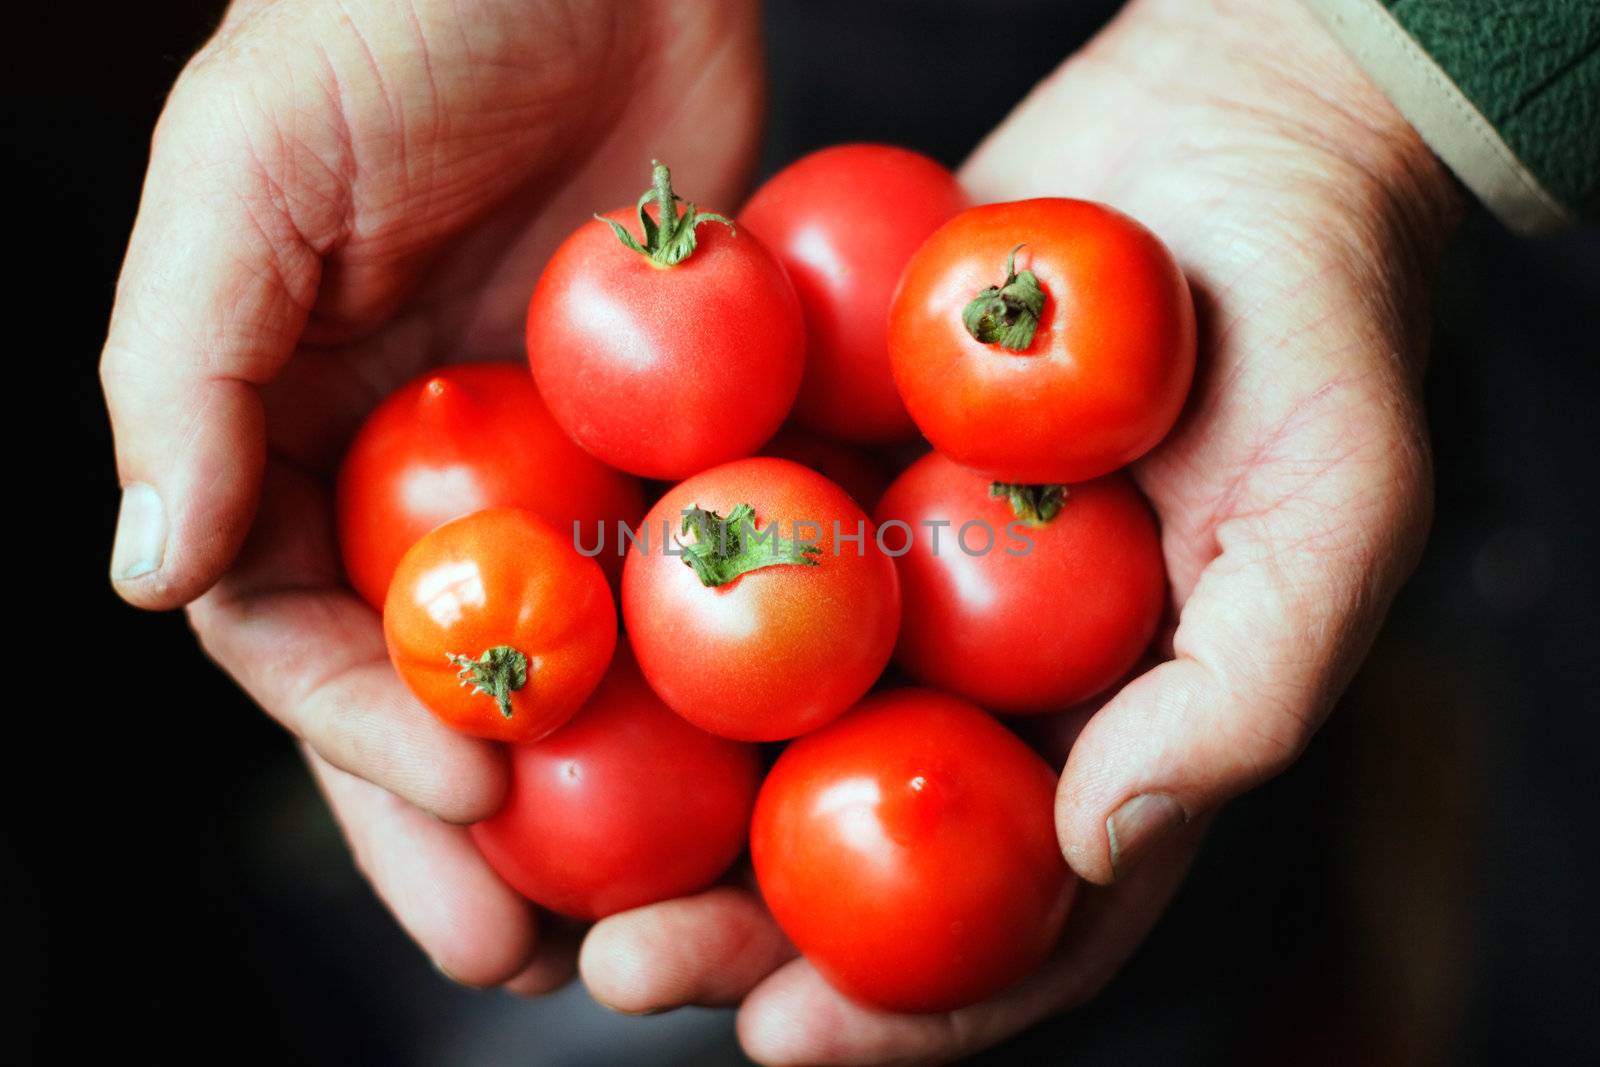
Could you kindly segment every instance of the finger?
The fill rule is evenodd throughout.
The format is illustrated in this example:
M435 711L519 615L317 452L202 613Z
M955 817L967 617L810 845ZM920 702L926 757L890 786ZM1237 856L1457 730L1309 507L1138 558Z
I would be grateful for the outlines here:
M771 972L796 955L753 891L726 885L693 896L644 907L605 918L593 928L584 943L578 966L594 999L615 1010L631 1014L655 1012L686 1005L723 1005L737 1002Z
M531 906L500 880L479 854L465 829L440 822L378 787L337 769L307 749L305 756L352 849L356 863L395 918L443 973L461 983L477 987L495 986L521 976L534 957L537 942L535 917Z
M1079 893L1062 943L1041 970L996 998L955 1012L925 1015L902 1015L879 1011L851 1000L834 990L811 964L801 958L786 965L749 994L738 1016L738 1032L746 1053L761 1064L856 1065L948 1063L987 1047L1052 1014L1083 1003L1104 987L1141 942L1175 894L1204 834L1203 823L1191 825L1123 884L1106 889L1086 888Z
M532 961L520 972L502 985L507 991L522 997L538 997L554 992L568 983L577 974L577 961L584 930L582 925L546 914L540 916L538 941Z
M269 713L331 764L376 784L452 823L486 818L498 808L509 780L503 754L491 744L452 732L424 709L405 687L389 663L378 615L343 584L336 558L326 489L304 475L274 465L268 472L259 519L233 570L190 608L190 620L206 651Z
M224 570L243 541L253 513L265 457L263 412L256 387L273 377L294 348L318 289L320 257L303 239L251 143L224 119L227 101L193 79L180 80L157 129L143 195L119 281L100 371L113 429L119 480L124 488L110 574L118 593L135 605L162 610L184 604L206 590Z
M1420 550L1430 498L1425 456L1400 450L1386 459L1352 459L1330 440L1313 479L1276 503L1250 502L1216 529L1220 554L1203 568L1184 606L1172 644L1175 658L1136 678L1093 717L1076 740L1057 794L1057 825L1064 853L1081 876L1104 885L1133 866L1156 842L1186 821L1282 772L1301 754L1364 656L1396 590Z

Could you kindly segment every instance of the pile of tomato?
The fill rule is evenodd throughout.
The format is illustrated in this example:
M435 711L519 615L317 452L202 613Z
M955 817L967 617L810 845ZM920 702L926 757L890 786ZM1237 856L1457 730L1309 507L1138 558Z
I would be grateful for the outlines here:
M735 220L681 199L661 163L635 207L585 219L556 251L531 292L526 334L529 365L449 364L396 391L370 417L349 448L338 487L338 532L351 585L380 611L393 664L420 701L454 730L508 744L513 783L501 811L471 829L479 849L504 880L540 906L586 921L710 887L748 850L757 886L781 929L838 989L866 1003L909 1013L952 1009L989 996L1035 969L1057 942L1076 888L1053 829L1056 771L996 716L1032 716L1079 706L1123 678L1149 646L1167 601L1157 523L1123 468L1172 429L1194 374L1195 324L1187 283L1165 246L1139 223L1101 204L1059 198L972 207L952 173L916 152L849 144L806 156L765 183Z

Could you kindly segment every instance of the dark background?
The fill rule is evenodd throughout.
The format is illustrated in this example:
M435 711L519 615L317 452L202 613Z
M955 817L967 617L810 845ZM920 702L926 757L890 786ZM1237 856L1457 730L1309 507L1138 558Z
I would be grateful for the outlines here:
M215 24L217 3L167 0L149 5L59 6L13 34L6 144L12 301L7 302L12 463L24 486L8 503L25 582L12 602L5 753L4 914L12 981L0 1058L62 1060L108 1039L128 1054L339 1062L568 1064L738 1062L727 1012L687 1012L645 1021L607 1016L574 987L541 1003L461 990L438 978L365 889L285 736L200 655L180 615L143 616L115 600L103 576L118 501L95 364L156 114L175 71ZM1597 587L1594 561L1600 310L1600 242L1595 229L1518 242L1476 211L1452 246L1440 283L1428 405L1437 448L1439 511L1429 551L1344 706L1299 766L1225 812L1178 902L1121 978L1096 1003L992 1053L992 1062L1596 1062L1597 865ZM953 164L1042 75L1099 24L1113 5L1036 1L973 5L800 3L768 4L773 106L766 169L827 142L872 138L909 144Z

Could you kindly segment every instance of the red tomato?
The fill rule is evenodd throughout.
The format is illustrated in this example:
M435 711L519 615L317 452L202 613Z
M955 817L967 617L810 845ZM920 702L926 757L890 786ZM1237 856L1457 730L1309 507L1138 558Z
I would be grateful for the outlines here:
M753 453L776 431L792 405L804 366L804 327L798 300L782 266L756 237L685 203L681 214L672 201L665 168L657 165L657 212L619 210L580 226L555 252L539 280L528 309L527 346L532 371L556 421L584 449L612 466L651 478L678 479L718 463ZM641 245L625 227L638 225L657 239ZM674 206L664 221L659 210L662 201Z
M505 804L494 816L471 827L472 838L492 867L520 893L553 911L588 920L701 890L716 881L742 851L762 772L756 747L706 734L672 713L646 684L626 644L622 644L599 688L574 718L543 741L511 748L512 784Z
M843 488L863 510L870 512L889 483L889 474L877 458L863 451L803 431L787 429L782 431L763 447L760 454L793 461L814 470Z
M645 508L638 480L607 467L574 445L553 421L524 365L479 362L437 369L394 391L368 418L351 445L340 470L337 492L337 518L340 544L349 581L368 602L381 610L394 569L407 549L436 525L487 507L515 507L531 510L565 531L580 523L584 545L592 545L603 522L609 542L619 521L635 524ZM620 556L604 554L600 560L620 577Z
M1149 645L1165 606L1166 576L1156 523L1137 489L1121 474L1066 487L1059 511L1046 521L1021 523L1005 497L992 497L989 481L932 452L905 471L886 492L875 513L888 551L899 552L909 538L897 522L910 527L909 550L897 557L904 611L895 660L916 680L960 694L992 710L1013 713L1055 712L1098 693L1119 679Z
M1163 243L1134 220L1102 204L1066 199L1039 199L972 208L942 227L911 257L890 313L889 352L896 381L912 418L933 445L957 462L1003 483L1065 483L1095 478L1137 459L1165 437L1180 413L1195 369L1195 323L1191 297L1182 273Z
M442 722L463 733L495 740L526 742L539 739L570 719L605 674L617 637L616 614L609 588L597 563L576 553L570 537L528 511L495 507L448 522L425 535L401 558L382 613L390 659L410 689Z
M800 425L828 436L861 444L879 444L914 438L917 432L897 392L888 364L886 340L889 303L902 270L916 248L940 226L966 208L968 200L954 176L936 161L906 149L874 144L852 144L827 148L804 157L769 179L748 202L738 219L778 255L793 281L805 313L808 349L805 373L793 416Z
M901 609L894 563L877 548L872 523L843 490L815 472L785 460L760 457L715 467L670 489L644 518L639 549L630 549L624 568L622 603L625 626L646 678L672 709L704 730L743 740L775 740L796 736L833 718L859 699L877 679L892 652ZM695 521L706 533L696 538Z
M1077 885L1059 851L1053 820L1056 777L1039 756L975 706L953 696L913 688L877 695L831 725L793 742L771 770L757 800L751 834L752 859L761 892L780 928L831 984L850 997L890 1011L919 1013L953 1010L996 994L1037 967L1054 947Z

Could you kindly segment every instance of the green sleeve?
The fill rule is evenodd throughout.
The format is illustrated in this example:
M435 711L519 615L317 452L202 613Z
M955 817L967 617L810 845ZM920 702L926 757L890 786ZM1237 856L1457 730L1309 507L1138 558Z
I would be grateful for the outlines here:
M1595 0L1306 0L1462 182L1513 228L1528 232L1552 229L1580 216L1600 217L1600 3Z

